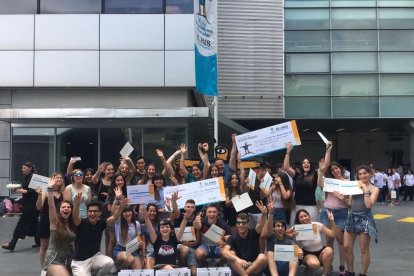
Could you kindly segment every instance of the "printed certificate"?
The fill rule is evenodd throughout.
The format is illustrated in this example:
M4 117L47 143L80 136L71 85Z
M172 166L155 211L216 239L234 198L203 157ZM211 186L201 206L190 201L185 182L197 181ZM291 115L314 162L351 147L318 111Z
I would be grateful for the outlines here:
M272 177L267 171L266 173L262 181L261 180L260 188L266 191L267 192L268 192L272 183Z
M155 201L154 200L154 188L152 184L148 184L146 185L135 185L127 186L127 195L131 202L129 203L134 204L143 204L151 202Z
M291 121L276 125L251 132L236 136L235 136L237 147L241 155L241 159L246 159L257 155L264 154L270 152L279 150L285 148L287 143L291 143L293 145L300 145L301 143L299 133L297 128L296 121Z
M184 232L180 240L181 241L195 241L196 239L196 235L194 227L190 226L186 227L185 226ZM175 228L175 233L178 233L179 229L180 228Z
M139 246L139 241L138 237L135 237L135 238L126 244L126 252L130 254L135 251L138 250Z
M42 190L42 191L46 191L48 186L48 183L50 179L49 177L43 176L37 174L33 174L30 182L29 183L28 188L35 189L40 186Z
M274 249L274 260L277 261L284 261L288 262L293 261L298 261L296 245L283 245L275 244Z
M223 201L226 199L225 194L224 182L222 176L217 178L213 178L176 186L172 186L164 187L164 199L171 199L173 193L177 192L180 198L177 200L177 204L180 209L184 207L186 200L191 199L195 201L196 205L205 205L205 204Z
M127 157L132 153L134 149L132 145L131 145L129 141L127 141L125 145L123 147L120 152L120 155L123 157Z
M209 228L209 229L204 235L204 237L216 243L219 243L222 239L225 233L225 230L221 228L214 224Z
M360 194L364 193L359 182L357 181L346 181L330 178L325 178L323 191L326 192L333 192L335 191L340 193L344 195L354 195Z
M236 211L239 212L253 205L253 203L247 192L236 196L231 199L233 205Z
M249 170L248 181L247 185L250 189L254 190L256 178L257 176L256 172L252 169Z
M298 224L300 225L295 225L294 227L297 232L296 241L307 240L315 240L318 236L318 229L316 224Z

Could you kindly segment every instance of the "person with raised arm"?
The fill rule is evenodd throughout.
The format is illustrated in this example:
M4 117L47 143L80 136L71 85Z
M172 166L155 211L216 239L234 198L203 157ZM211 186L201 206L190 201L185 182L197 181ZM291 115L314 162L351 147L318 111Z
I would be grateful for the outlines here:
M64 194L64 200L68 200L72 202L72 204L74 203L74 199L75 197L78 193L82 193L83 196L80 207L80 212L81 218L86 218L87 216L87 204L91 201L92 197L91 189L87 185L83 184L84 176L84 175L83 171L79 169L75 169L72 174L71 181L72 179L72 184L68 185L65 189Z

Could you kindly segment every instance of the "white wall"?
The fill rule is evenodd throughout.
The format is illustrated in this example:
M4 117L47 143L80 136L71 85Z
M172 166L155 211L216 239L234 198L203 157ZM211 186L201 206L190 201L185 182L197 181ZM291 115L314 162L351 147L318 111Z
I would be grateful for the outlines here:
M0 86L13 87L191 87L195 86L193 42L193 14L128 14L124 15L112 14L37 14L35 15L0 15Z

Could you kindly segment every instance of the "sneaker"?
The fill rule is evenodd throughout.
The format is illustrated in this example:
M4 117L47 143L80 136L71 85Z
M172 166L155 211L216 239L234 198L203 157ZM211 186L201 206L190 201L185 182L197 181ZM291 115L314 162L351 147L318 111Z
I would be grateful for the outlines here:
M9 243L1 245L1 248L12 251L14 250L15 246L11 245L12 244Z
M345 274L345 269L344 265L340 265L339 268L339 276L344 276Z

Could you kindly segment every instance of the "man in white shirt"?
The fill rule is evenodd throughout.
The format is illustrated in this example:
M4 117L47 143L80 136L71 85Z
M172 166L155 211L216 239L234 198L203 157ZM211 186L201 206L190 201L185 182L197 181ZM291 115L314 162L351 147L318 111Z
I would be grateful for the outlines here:
M381 170L377 168L375 169L374 178L374 183L380 190L378 201L379 204L384 204L386 195L388 190L386 185L385 184L387 177L384 173L380 171Z

